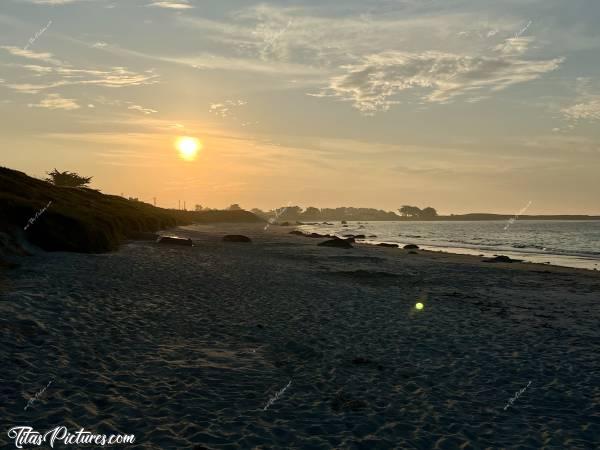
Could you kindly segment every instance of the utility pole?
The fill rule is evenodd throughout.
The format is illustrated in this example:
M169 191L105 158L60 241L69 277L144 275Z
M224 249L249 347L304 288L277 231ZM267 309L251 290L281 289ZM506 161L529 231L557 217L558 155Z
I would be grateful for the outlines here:
M184 199L184 211L187 211L186 206L186 202Z
M182 201L178 200L178 210L181 210L181 202Z
M153 197L153 203L156 208L156 197Z

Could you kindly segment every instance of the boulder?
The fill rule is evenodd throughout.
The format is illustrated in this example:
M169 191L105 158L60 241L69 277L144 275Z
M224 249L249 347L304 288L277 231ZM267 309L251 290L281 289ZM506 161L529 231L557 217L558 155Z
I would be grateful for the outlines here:
M345 239L341 239L337 238L338 239L334 239L322 242L317 245L322 246L333 247L342 248L353 248L350 241L349 241Z
M376 245L382 247L398 248L398 244L384 243L380 243Z
M252 241L249 237L242 235L227 235L222 238L223 242L230 242L247 243L251 243Z
M524 260L511 259L510 257L502 255L498 255L493 258L488 258L490 259L483 260L483 262L494 263L506 263L521 262Z
M408 244L403 247L405 249L419 249L419 246L415 244Z
M347 221L343 220L342 219L341 224L347 224Z
M193 246L193 243L191 239L182 238L176 237L162 236L158 238L157 243L160 244L174 245L187 246Z
M314 232L308 235L304 235L311 238L322 238L331 237L328 235L323 235L318 233L314 233Z
M364 239L367 237L363 234L360 234L352 236L356 239Z

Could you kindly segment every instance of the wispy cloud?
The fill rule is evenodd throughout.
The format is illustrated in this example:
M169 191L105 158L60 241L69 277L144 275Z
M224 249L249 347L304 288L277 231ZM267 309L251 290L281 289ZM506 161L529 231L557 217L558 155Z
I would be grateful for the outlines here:
M367 114L387 110L398 101L391 99L397 94L406 90L421 88L426 90L423 100L430 102L447 102L460 95L473 95L477 96L504 89L512 85L537 79L545 73L555 70L563 62L561 58L537 61L498 56L492 57L459 55L429 51L422 53L390 52L370 55L357 64L343 66L347 73L332 78L328 88L316 96L333 96L353 103L356 108Z
M522 55L526 53L532 42L534 42L534 37L514 37L508 39L494 47L494 50L504 55Z
M177 10L195 8L187 2L183 0L177 1L156 1L151 3L145 6L156 7L168 9L179 9Z
M30 3L44 5L60 5L77 2L78 1L87 1L85 0L24 0Z
M79 109L80 107L75 100L71 99L63 98L58 94L48 94L40 103L34 104L28 104L29 107L43 108L52 109L59 109L70 110Z
M148 108L145 108L141 106L137 105L131 105L127 108L130 110L135 110L143 113L144 114L151 114L156 113L159 111Z
M11 55L45 62L50 64L59 65L61 64L61 61L55 59L51 53L45 52L37 52L27 49L23 49L18 47L12 46L0 46L0 48L5 50L11 54Z
M563 108L561 112L566 119L572 121L586 120L591 121L600 121L600 97L598 85L596 82L595 87L592 79L585 77L578 77L575 82L576 97L573 103L569 106Z
M93 85L103 87L116 88L132 86L139 86L153 84L158 82L158 75L152 70L141 72L135 72L120 66L103 69L97 69L77 68L53 59L51 53L36 53L29 50L25 51L14 47L0 47L16 55L53 64L52 66L44 66L37 64L28 64L19 66L35 75L35 83L24 82L22 76L17 83L4 82L5 86L22 93L37 93L52 88L71 85ZM43 77L43 82L39 81Z
M600 96L595 98L581 103L577 103L562 110L565 117L570 120L596 120L600 121Z
M209 112L216 115L224 118L230 115L233 109L247 104L247 102L243 100L227 100L222 103L214 103L210 105Z

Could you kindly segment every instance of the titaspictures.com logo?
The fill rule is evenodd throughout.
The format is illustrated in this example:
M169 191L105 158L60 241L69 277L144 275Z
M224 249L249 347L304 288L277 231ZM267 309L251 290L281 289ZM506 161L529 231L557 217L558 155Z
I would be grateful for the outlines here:
M11 428L8 432L8 437L14 440L15 448L23 448L24 445L31 446L40 446L47 443L52 449L57 444L61 442L65 445L90 445L90 444L102 446L108 445L131 444L135 443L135 435L129 435L113 434L109 435L99 434L94 434L81 428L80 430L73 433L69 432L65 426L59 426L48 431L42 435L31 427L27 426L19 426Z

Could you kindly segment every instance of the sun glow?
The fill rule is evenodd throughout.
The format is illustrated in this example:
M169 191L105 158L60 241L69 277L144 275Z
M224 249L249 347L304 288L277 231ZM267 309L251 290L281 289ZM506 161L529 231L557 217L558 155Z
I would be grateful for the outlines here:
M190 137L179 137L177 140L175 145L179 153L181 158L187 161L192 161L196 158L199 151L202 147L201 141L196 138Z

